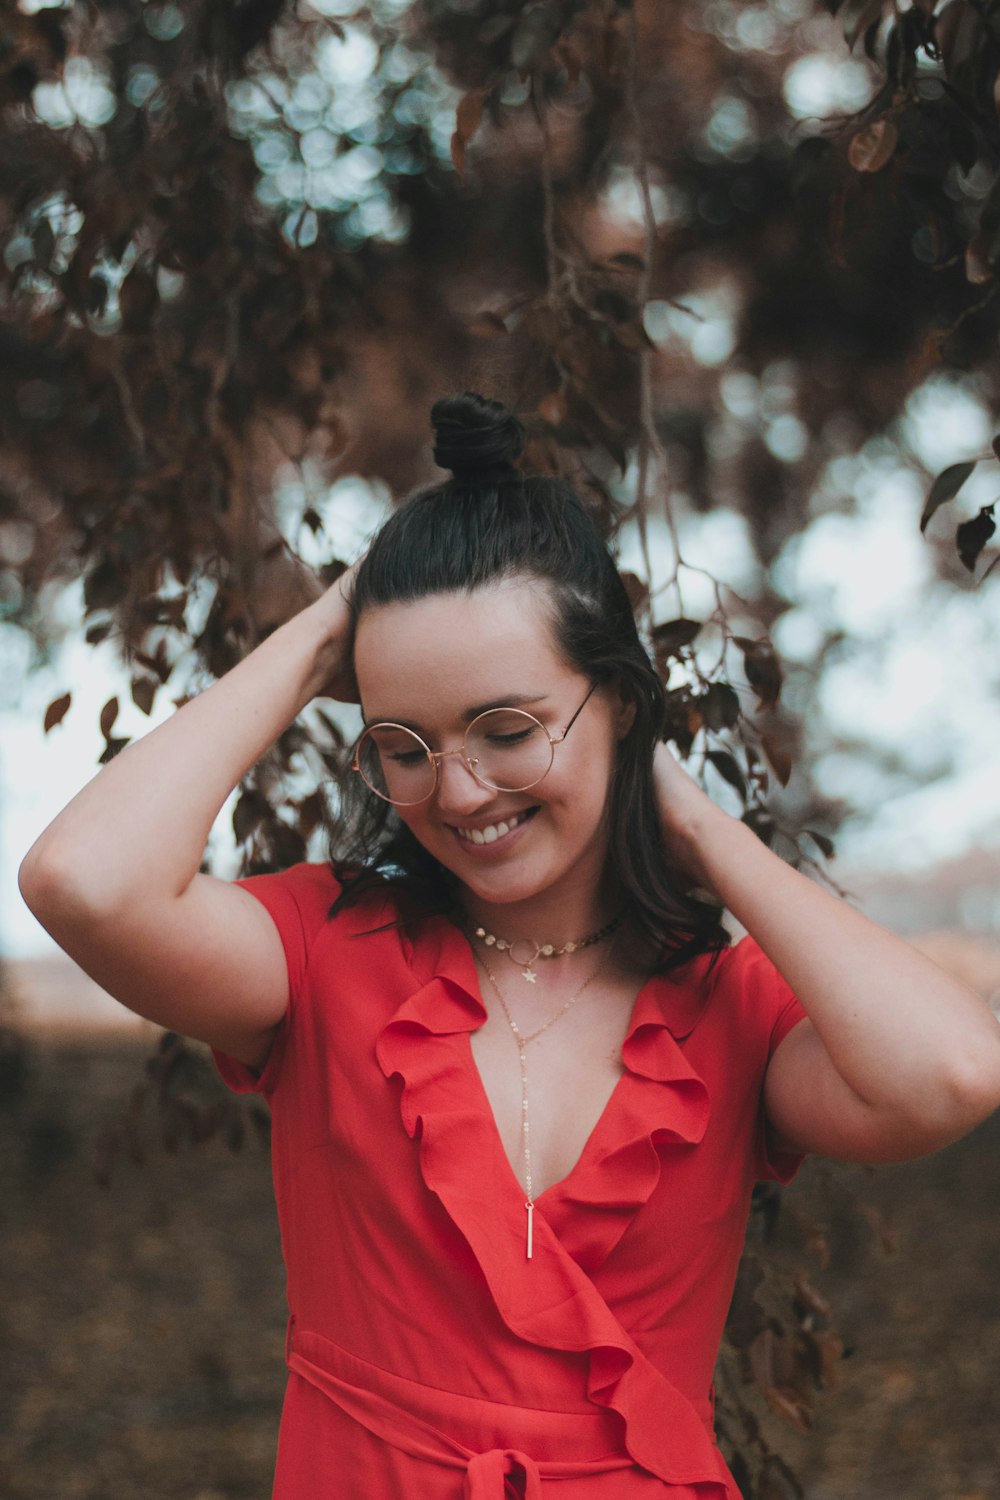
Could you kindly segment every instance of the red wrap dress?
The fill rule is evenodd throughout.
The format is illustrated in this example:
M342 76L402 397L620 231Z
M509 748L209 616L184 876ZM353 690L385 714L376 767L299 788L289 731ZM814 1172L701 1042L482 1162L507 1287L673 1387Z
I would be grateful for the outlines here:
M533 1259L526 1259L524 1193L506 1156L469 1042L486 1017L470 946L446 918L427 919L413 942L397 927L368 931L396 915L385 895L327 920L338 887L327 865L302 863L282 873L240 880L273 917L286 952L291 999L261 1073L215 1051L216 1066L231 1089L261 1092L271 1108L274 1183L287 1278L289 1374L279 1433L274 1500L543 1500L740 1500L713 1436L713 1369L744 1238L754 1179L790 1179L800 1160L768 1151L761 1088L770 1054L805 1013L784 981L750 937L726 951L706 982L707 959L696 959L678 976L649 979L636 998L622 1054L624 1071L572 1171L536 1199Z

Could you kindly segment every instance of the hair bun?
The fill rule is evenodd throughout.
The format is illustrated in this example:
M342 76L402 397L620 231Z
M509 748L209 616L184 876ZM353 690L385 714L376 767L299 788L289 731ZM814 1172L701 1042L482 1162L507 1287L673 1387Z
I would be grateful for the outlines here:
M515 476L514 463L524 449L525 432L521 422L508 407L472 392L439 400L431 410L431 419L436 435L433 456L439 467L451 471L456 480L471 484Z

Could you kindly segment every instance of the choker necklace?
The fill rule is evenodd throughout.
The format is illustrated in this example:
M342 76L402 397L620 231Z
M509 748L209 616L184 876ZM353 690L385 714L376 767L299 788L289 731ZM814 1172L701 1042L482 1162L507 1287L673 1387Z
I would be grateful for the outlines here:
M499 985L485 958L481 961L499 1001L518 1048L521 1086L521 1138L525 1175L524 1186L526 1195L525 1208L527 1213L526 1258L533 1259L533 1224L534 1202L531 1160L526 1047L563 1016L607 966L614 947L613 941L607 952L585 982L558 1011L541 1026L529 1034L523 1034L511 1014Z
M539 957L550 958L568 954L596 943L615 931L622 921L624 913L620 911L608 924L583 938L567 942L559 948L550 943L540 944L530 939L520 938L513 941L498 937L480 925L472 929L475 936L481 939L487 947L496 947L497 951L505 952L512 961L521 968L523 979L534 984L537 978L537 971L532 967ZM517 957L513 951L518 948L524 953L528 949L529 955L526 959Z

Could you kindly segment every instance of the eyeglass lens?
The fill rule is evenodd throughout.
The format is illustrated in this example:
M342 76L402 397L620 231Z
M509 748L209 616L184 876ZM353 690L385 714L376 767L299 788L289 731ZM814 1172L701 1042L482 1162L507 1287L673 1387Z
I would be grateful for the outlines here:
M532 716L516 709L497 709L486 712L472 723L465 738L465 757L480 780L497 789L511 791L526 789L544 776L552 763L552 744L542 725ZM377 725L367 730L358 747L358 766L366 782L380 797L403 805L420 802L433 793L435 782L434 763L422 741L412 732L399 726Z

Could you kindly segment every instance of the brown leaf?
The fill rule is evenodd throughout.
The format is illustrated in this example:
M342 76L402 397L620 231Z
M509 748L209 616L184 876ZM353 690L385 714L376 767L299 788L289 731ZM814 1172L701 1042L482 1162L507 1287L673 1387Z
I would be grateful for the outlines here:
M459 175L464 177L466 160L466 147L477 131L481 122L485 101L489 90L480 88L472 90L461 98L456 109L456 127L451 140L451 148L452 160Z
M568 414L568 403L564 392L550 392L539 401L538 413L545 422L552 426L561 426L565 421Z
M117 718L119 710L119 700L116 695L105 703L100 715L100 730L106 740L110 738L112 729Z
M884 117L854 133L848 149L848 159L852 167L859 172L875 173L882 169L893 156L898 140L898 132L894 122Z
M118 754L121 750L127 746L129 742L129 738L122 738L112 737L107 740L104 750L98 759L98 763L102 765L106 764Z
M701 699L701 710L704 722L709 728L717 731L726 728L733 728L739 719L741 710L738 695L730 684L719 680L711 683Z
M156 279L142 267L136 267L127 276L119 289L119 302L124 330L128 333L144 332L149 326L159 302L159 296Z
M769 1405L800 1432L807 1433L811 1426L811 1412L809 1404L804 1396L788 1388L771 1386L764 1393Z
M792 757L788 749L775 738L769 735L761 735L761 746L768 761L782 786L787 786L793 767Z
M494 338L504 336L508 333L507 325L498 314L490 311L482 311L474 317L468 325L468 332L476 337L487 338Z
M820 1358L820 1379L823 1389L833 1392L838 1388L840 1373L840 1363L844 1355L844 1345L838 1335L830 1328L813 1334L813 1340L818 1349Z
M633 613L637 613L646 607L649 595L649 585L632 572L622 572L620 576L625 587Z
M956 544L960 559L968 571L974 572L979 555L996 530L993 504L982 508L977 516L959 525L956 532Z
M233 815L233 830L237 842L242 843L249 839L264 817L268 815L270 810L264 796L254 789L249 789L242 794L237 803Z
M666 659L679 657L683 649L692 644L702 628L702 622L683 617L679 617L655 626L652 632L653 643L658 657Z
M132 680L131 691L133 701L147 717L151 711L159 683L151 677L137 677Z
M924 532L928 523L938 508L957 494L976 467L978 460L968 460L951 465L937 475L932 484L920 519L920 532Z
M833 859L835 856L835 846L832 840L828 836L813 829L808 828L803 830L816 844L827 859Z
M84 601L88 612L100 609L111 609L124 598L128 590L128 583L112 559L104 557L84 580Z
M297 823L297 827L304 839L308 839L316 828L322 823L325 811L325 804L323 796L319 790L305 797L299 805Z
M741 768L733 755L726 751L710 750L707 754L707 758L727 783L734 787L742 796L746 796L746 783Z
M824 1319L829 1318L831 1311L830 1304L811 1283L805 1273L800 1270L795 1279L795 1291L800 1302L814 1314Z
M71 693L66 693L50 703L45 712L43 729L45 734L62 721L71 704Z
M734 637L734 643L744 652L744 663L747 680L757 695L760 707L774 708L778 700L783 682L783 674L779 660L772 644L767 637L755 640L743 637Z
M848 47L852 50L861 36L880 19L882 11L882 0L861 0L860 4L846 8L843 24L843 31Z
M981 285L989 282L993 279L994 273L989 257L987 246L983 235L976 235L968 244L965 255L965 270L966 278L972 285Z

